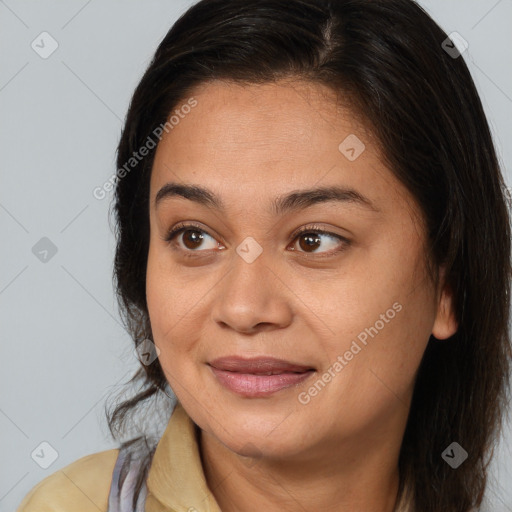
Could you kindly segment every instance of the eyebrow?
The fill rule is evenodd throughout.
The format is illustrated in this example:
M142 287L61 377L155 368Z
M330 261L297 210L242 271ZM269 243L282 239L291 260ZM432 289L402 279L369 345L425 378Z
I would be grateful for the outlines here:
M354 189L336 186L331 186L293 191L285 195L280 196L274 199L271 204L271 209L276 216L289 212L307 208L320 203L332 202L351 203L376 212L381 211L369 199ZM209 189L197 185L181 184L171 182L164 185L157 193L154 201L155 209L163 200L175 197L182 197L207 207L225 212L225 206L221 198Z

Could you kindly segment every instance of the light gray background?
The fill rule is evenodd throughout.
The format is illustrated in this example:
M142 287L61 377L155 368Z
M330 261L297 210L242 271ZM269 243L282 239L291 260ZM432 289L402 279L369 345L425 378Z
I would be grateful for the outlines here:
M0 120L0 224L2 232L0 279L0 323L1 327L0 410L0 511L13 511L27 492L40 480L84 455L115 447L109 436L102 410L107 394L120 389L137 367L130 340L120 325L112 289L111 277L114 240L108 221L110 196L100 202L91 193L115 172L115 149L131 95L159 42L176 19L193 2L182 0L123 1L105 0L42 1L0 0ZM448 33L458 31L470 44L464 54L478 87L495 136L507 182L511 184L512 142L512 0L425 0L421 3ZM512 432L509 427L495 460L488 496L494 512L512 511L512 477L511 446ZM43 30L49 32L60 46L51 56L44 60L30 46ZM30 456L43 440L51 444L59 456L48 469L41 469ZM45 263L36 258L31 249L43 237L50 238L58 252Z

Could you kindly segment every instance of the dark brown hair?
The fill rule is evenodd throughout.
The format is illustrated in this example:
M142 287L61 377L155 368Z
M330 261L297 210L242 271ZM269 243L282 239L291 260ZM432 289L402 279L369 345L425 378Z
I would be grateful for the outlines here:
M415 510L426 512L464 512L481 504L492 450L497 441L508 400L511 351L508 327L510 286L510 219L504 192L505 186L482 105L463 57L454 58L442 46L448 35L412 0L204 0L191 7L167 33L133 95L118 148L117 166L120 170L160 124L165 124L170 114L199 85L218 78L243 83L263 83L285 78L308 80L326 85L342 95L370 126L394 175L405 185L422 209L427 227L428 255L434 280L441 265L445 265L447 282L454 292L458 330L449 340L439 341L431 337L416 377L414 394L399 460L401 494L405 483L412 491ZM119 174L115 191L117 246L114 270L121 313L136 345L152 335L145 293L149 230L149 183L155 149L128 173ZM131 414L167 384L158 360L140 368L132 380L142 384L139 393L107 413L113 435L118 437ZM458 469L454 470L440 457L444 449L456 440L470 455Z

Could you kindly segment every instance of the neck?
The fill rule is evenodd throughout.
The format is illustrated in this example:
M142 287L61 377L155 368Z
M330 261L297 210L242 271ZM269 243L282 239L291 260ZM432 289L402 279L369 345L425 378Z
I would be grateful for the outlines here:
M307 453L303 453L290 459L275 459L268 457L253 459L242 457L230 450L207 432L200 431L200 450L207 482L222 512L248 512L264 510L271 512L295 512L299 510L321 510L325 512L345 512L357 510L368 512L394 512L399 484L398 461L400 438L391 444L389 438L379 438L331 443L323 447L316 446Z

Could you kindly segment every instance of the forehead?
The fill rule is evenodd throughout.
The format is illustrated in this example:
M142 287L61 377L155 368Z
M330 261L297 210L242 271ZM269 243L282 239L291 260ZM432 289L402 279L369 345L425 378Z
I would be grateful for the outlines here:
M190 94L197 102L197 106L171 131L185 136L188 130L195 130L198 136L194 142L197 144L215 142L216 149L229 149L233 143L247 151L264 146L272 148L290 145L297 151L300 144L304 152L315 148L301 145L305 139L312 140L318 132L317 140L325 139L326 131L331 131L335 138L341 136L340 132L358 133L365 139L369 135L365 126L331 89L321 84L302 81L283 80L278 82L259 84L245 84L223 81L207 82L196 87ZM175 108L180 108L180 102Z
M157 148L151 179L151 194L153 198L167 182L200 183L209 189L244 202L282 194L292 189L339 185L354 189L365 189L376 203L391 194L405 194L403 188L383 163L375 140L371 132L331 89L319 84L307 82L282 82L251 85L217 81L200 85L174 107L174 113L193 98L196 103L193 109L186 109L172 129L165 133Z

